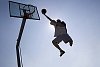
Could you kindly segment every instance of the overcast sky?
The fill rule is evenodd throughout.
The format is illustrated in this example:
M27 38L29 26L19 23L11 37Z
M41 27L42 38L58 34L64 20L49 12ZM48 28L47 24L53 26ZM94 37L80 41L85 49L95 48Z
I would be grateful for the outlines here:
M24 67L100 67L100 0L13 0L13 1L22 3L26 4L30 4L36 6L37 6L40 18L40 20L28 20L26 21L26 25L24 30L21 42L22 55L23 59L23 63ZM9 14L8 1L9 0L0 0L0 67L17 67L16 52L15 45L16 47L16 40L18 36L19 31L22 20L21 18L11 18ZM71 36L74 41L73 47L71 47L67 44L65 44L62 42L61 41L60 46L67 52L61 57L59 57L59 51L52 45L52 41L54 38L54 28L51 27L49 23L49 21L46 17L41 14L41 10L42 8L46 8L47 10L47 15L53 19L55 20L59 18L60 19L66 22L68 30L69 35Z

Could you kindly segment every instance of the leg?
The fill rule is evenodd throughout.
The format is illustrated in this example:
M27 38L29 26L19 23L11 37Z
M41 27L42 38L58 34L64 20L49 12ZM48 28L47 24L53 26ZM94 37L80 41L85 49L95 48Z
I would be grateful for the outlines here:
M60 53L60 57L66 52L62 50L58 44L63 40L59 39L59 37L58 37L56 38L52 41L52 42L54 46L58 49L59 49Z
M68 43L69 41L69 45L72 46L73 42L72 38L67 34L62 36L63 37L62 41L63 39L64 43Z
M62 50L58 44L54 39L52 42L55 47L61 51L62 51Z

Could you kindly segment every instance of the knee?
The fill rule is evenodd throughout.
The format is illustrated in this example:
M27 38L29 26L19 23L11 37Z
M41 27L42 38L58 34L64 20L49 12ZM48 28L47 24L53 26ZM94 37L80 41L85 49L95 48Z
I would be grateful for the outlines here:
M52 41L53 45L59 44L54 40Z
M55 44L55 41L53 39L52 44Z

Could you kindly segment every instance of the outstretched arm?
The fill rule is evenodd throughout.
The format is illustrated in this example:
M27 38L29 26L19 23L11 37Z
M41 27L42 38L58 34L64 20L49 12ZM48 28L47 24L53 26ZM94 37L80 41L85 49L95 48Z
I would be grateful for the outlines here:
M56 22L57 21L53 20L45 14L43 15L47 16L45 17L51 21L50 24L56 26Z
M49 19L51 21L53 20L45 14L44 14L48 20Z
M45 17L51 21L52 21L52 19L46 15L47 10L46 9L42 9L41 11L44 16L45 14Z

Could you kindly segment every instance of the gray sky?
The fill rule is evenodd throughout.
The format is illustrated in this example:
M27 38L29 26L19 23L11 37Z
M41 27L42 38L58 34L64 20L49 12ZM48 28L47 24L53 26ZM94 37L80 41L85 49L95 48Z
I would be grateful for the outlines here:
M39 21L33 20L27 20L26 25L24 30L23 35L21 42L21 44L23 60L24 67L100 67L100 40L100 16L100 0L12 0L14 1L27 4L31 4L35 6L37 6L41 21L40 19ZM19 30L22 20L23 19L15 18L11 18L9 15L8 0L0 0L0 67L17 67L16 56L15 45L16 47L16 40L18 36ZM61 41L60 46L67 52L61 57L59 57L59 52L52 44L52 40L54 39L53 34L54 36L54 28L51 27L49 23L49 21L46 17L41 14L41 10L42 8L46 8L47 10L47 15L56 20L58 18L66 22L68 30L69 35L73 38L74 42L73 47L71 47L67 44L65 44L62 42Z

